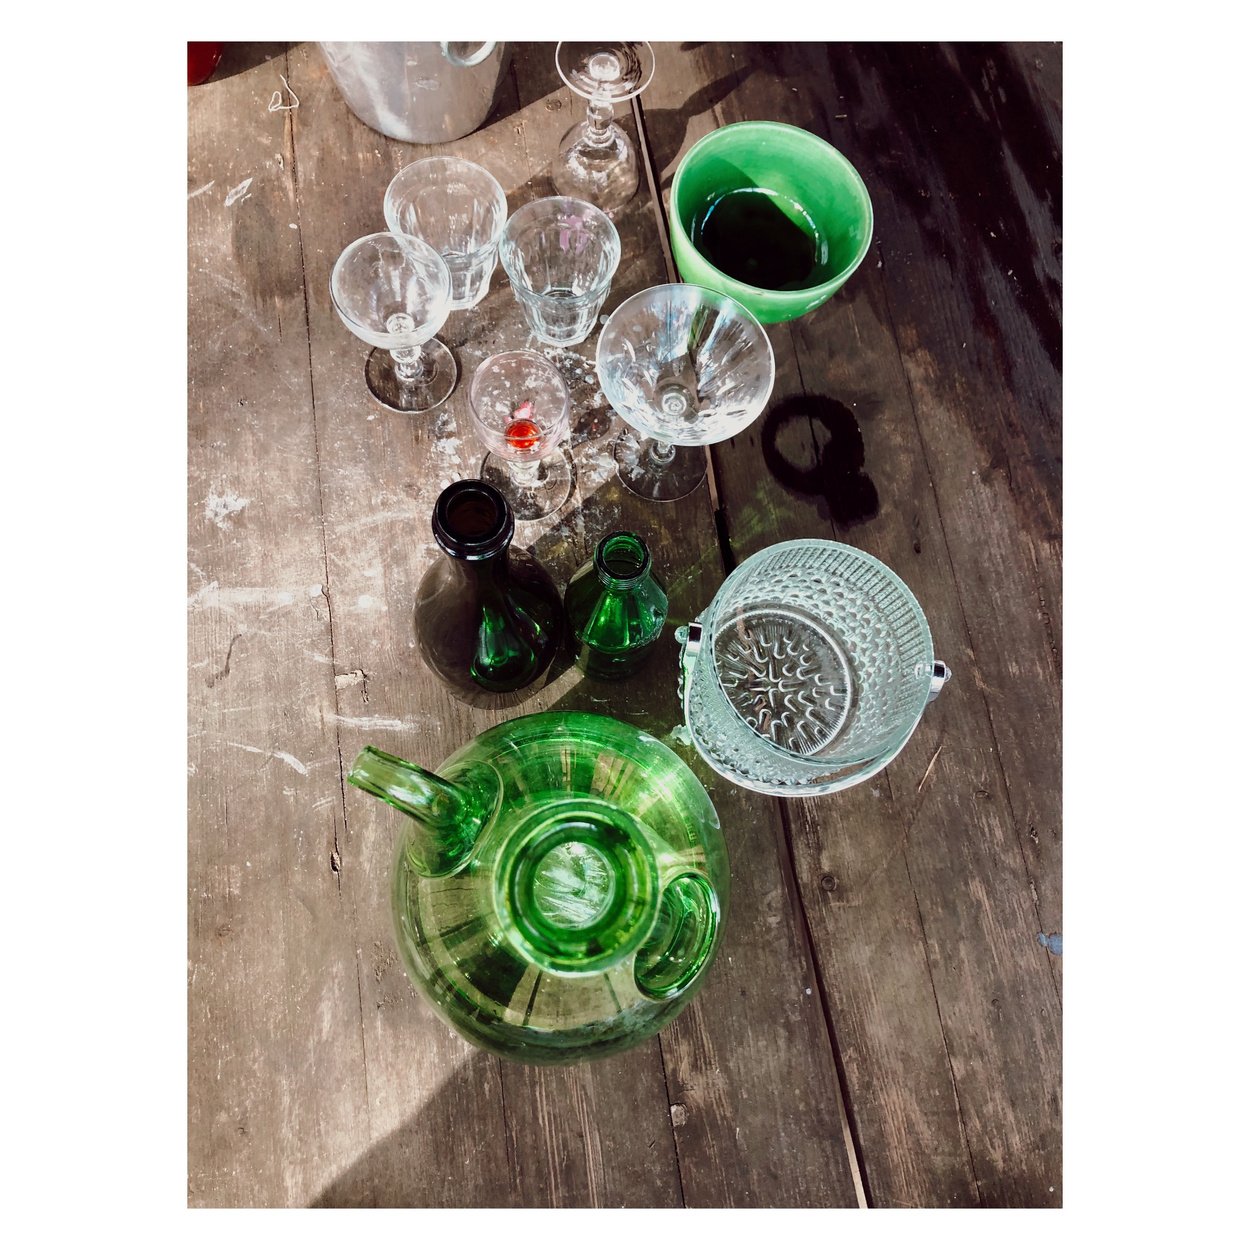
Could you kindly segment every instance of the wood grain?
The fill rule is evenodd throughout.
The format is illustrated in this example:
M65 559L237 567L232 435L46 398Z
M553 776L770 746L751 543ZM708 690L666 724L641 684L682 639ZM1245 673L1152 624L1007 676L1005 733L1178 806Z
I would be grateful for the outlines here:
M958 674L895 764L877 781L826 799L786 804L797 879L814 940L848 1088L870 1202L881 1205L1050 1204L1058 1203L1058 997L1048 954L1036 940L1051 919L1039 903L1038 865L1025 856L1008 786L1026 787L1041 802L1038 774L1057 778L1057 685L1041 599L1031 575L1054 508L1054 464L1042 463L1016 481L1020 499L974 500L978 416L935 384L975 376L983 393L1001 388L1006 346L1026 336L1018 322L1003 325L972 371L955 365L972 328L955 344L947 319L961 311L947 284L936 280L906 301L884 282L892 266L929 275L897 241L905 211L894 186L929 177L923 162L900 158L886 140L884 107L872 142L857 147L850 125L893 50L834 51L817 45L738 47L717 44L681 52L666 44L644 116L662 187L667 187L682 151L713 126L761 116L805 126L836 143L865 176L877 210L876 248L850 283L829 304L797 322L769 328L779 364L774 396L762 422L713 451L730 544L738 560L781 538L828 533L878 554L909 583L926 609L939 651ZM1057 421L1057 374L1042 375L1036 349L1030 376L1051 409L1033 445L1043 449ZM1013 670L1011 683L999 679L1000 716L991 716L978 657L985 651ZM999 740L1028 722L1034 756L1028 770ZM904 310L926 330L895 337ZM711 115L691 116L687 96L707 105ZM890 187L881 186L880 166L892 169ZM1057 823L1057 793L1046 806ZM898 130L898 102L888 116Z
M366 741L431 767L498 717L457 703L417 662L411 615L417 581L436 555L428 520L439 490L481 464L465 401L471 370L493 350L540 345L528 335L501 270L479 308L451 314L441 334L461 366L457 391L433 414L406 418L379 408L363 386L364 349L330 307L328 272L347 242L382 228L381 194L398 168L434 150L484 163L502 182L511 208L551 191L550 156L584 105L559 84L550 44L518 45L494 112L475 134L436 149L394 142L364 127L341 100L314 45L231 45L215 79L188 92L189 553L188 1203L199 1206L624 1206L1057 1205L1059 1201L1059 961L1037 939L1059 934L1059 60L1057 47L657 44L657 75L634 111L661 196L684 149L714 126L750 116L792 121L831 138L866 176L877 212L877 244L859 274L821 311L770 332L779 368L773 400L761 422L713 452L715 477L685 502L648 506L619 487L609 449L620 428L593 376L594 339L554 356L573 392L574 495L554 517L518 525L517 536L564 583L608 528L633 528L648 540L671 597L670 631L642 676L622 686L586 680L562 658L549 685L518 712L560 707L605 712L650 730L684 756L709 788L725 828L733 877L725 945L699 998L654 1041L608 1060L569 1069L528 1069L473 1050L434 1016L407 980L394 947L388 897L397 816L341 780ZM831 534L881 555L914 588L955 677L895 764L872 782L824 800L782 803L729 786L679 740L672 629L704 608L732 562L787 536ZM663 209L646 182L618 219L623 257L604 314L633 292L666 279ZM269 110L284 73L299 107Z

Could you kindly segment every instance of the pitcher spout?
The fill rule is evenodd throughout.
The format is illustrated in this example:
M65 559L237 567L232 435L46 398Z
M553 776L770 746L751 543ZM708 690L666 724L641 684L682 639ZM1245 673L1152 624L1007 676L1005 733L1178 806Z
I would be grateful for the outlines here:
M470 785L463 779L452 782L369 745L363 747L346 777L348 781L409 817L416 825L408 833L406 853L413 868L424 876L437 877L454 873L466 863L482 830L489 819L494 806L484 786Z

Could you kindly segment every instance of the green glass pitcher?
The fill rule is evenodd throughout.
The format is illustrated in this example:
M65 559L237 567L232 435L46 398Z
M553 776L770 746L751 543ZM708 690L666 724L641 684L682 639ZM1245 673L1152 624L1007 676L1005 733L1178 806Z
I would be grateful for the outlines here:
M611 718L580 712L549 712L513 719L489 729L449 757L434 774L368 745L359 753L347 780L410 817L399 839L393 895L398 944L409 974L444 1020L471 1042L503 1057L538 1064L569 1063L621 1051L656 1033L683 1009L702 982L719 944L728 889L728 866L719 820L706 790L681 759L651 735Z

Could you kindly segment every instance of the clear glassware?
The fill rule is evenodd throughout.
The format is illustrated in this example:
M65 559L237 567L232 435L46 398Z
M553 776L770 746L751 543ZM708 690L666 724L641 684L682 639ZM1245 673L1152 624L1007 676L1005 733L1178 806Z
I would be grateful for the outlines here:
M393 233L417 236L435 248L447 263L451 281L451 309L462 309L474 306L486 296L496 262L499 239L508 216L505 192L493 175L481 166L458 157L434 156L413 162L399 171L388 185L382 205L387 226Z
M829 540L805 539L775 544L753 555L730 574L700 618L676 632L683 647L681 689L687 728L698 751L714 770L747 789L783 796L826 794L866 780L893 760L911 736L927 703L937 696L951 671L935 658L928 623L912 592L892 570L867 552Z
M650 83L656 62L650 43L644 42L561 42L556 45L556 68L568 88L588 101L587 118L573 126L562 138L552 170L553 183L559 193L584 199L611 214L632 199L639 183L638 159L634 144L624 130L612 120L614 105L634 98Z
M500 492L518 519L535 520L556 511L568 499L572 486L572 466L560 446L569 436L569 391L557 367L541 353L521 349L498 353L487 358L477 367L469 386L469 404L477 434L489 450L481 466L480 477Z
M382 232L359 238L345 248L334 265L329 283L333 306L347 329L373 347L366 361L366 383L373 396L386 407L396 412L419 413L434 408L449 396L457 380L457 365L449 349L434 336L445 320L450 306L450 276L446 263L434 248L417 237Z
M685 1007L704 980L721 941L730 877L718 815L698 778L674 752L644 731L607 717L579 712L551 712L517 718L489 728L432 772L366 745L348 773L348 781L406 815L398 841L392 895L398 947L411 979L444 1020L473 1044L509 1059L536 1064L571 1063L619 1052L652 1036Z
M597 346L597 372L603 392L614 409L645 441L626 430L613 446L620 479L628 490L652 501L680 499L698 487L706 474L705 446L734 436L758 417L772 392L775 362L768 336L754 316L731 297L693 285L677 283L651 287L628 298L612 314L600 333Z
M500 259L532 333L541 341L558 347L584 342L593 328L621 259L620 235L607 215L591 204L573 198L558 196L539 199L522 206L507 220L499 246Z

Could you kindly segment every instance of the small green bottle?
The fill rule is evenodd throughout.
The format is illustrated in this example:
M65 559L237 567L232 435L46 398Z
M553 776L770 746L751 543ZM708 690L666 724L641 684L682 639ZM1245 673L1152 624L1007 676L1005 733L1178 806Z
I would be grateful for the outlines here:
M565 594L565 608L574 643L577 665L590 677L615 679L635 673L662 632L668 613L668 596L653 571L650 553L642 539L633 533L621 531L609 534L598 543L593 556L573 575Z

